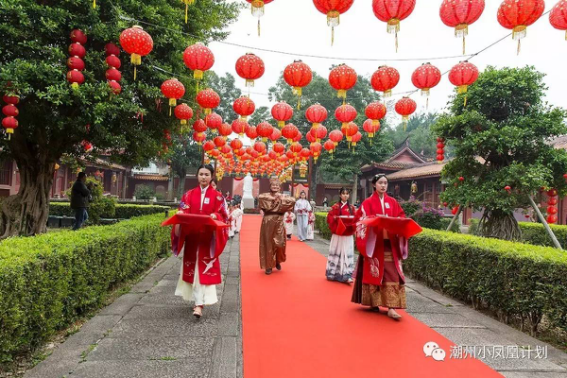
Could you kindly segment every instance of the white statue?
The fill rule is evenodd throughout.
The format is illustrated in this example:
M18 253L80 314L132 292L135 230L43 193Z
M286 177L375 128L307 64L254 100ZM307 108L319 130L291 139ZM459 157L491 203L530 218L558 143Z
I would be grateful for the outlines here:
M244 179L242 204L244 209L252 208L256 207L254 206L253 189L253 180L252 176L248 173Z

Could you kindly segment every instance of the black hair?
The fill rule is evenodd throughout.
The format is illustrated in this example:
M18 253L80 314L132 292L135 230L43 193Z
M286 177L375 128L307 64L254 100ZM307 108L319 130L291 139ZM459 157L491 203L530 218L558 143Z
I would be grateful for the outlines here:
M345 192L349 194L350 196L351 191L350 189L345 187L341 187L339 190L339 195L341 195Z
M199 166L197 170L197 174L198 176L198 172L202 169L206 169L210 171L212 177L213 175L214 177L214 168L209 164L203 164Z
M389 181L385 173L379 173L375 175L372 180L372 184L375 185L377 181L381 178L386 178L387 181L389 182Z
M85 177L86 177L86 173L84 172L79 172L78 175L77 179L81 179Z

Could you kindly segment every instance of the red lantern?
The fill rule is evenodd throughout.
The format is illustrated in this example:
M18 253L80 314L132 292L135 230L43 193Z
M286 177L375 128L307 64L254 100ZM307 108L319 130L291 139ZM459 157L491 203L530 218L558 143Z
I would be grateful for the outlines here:
M197 43L186 48L183 55L183 59L186 66L190 69L194 71L193 76L198 81L203 79L204 72L208 70L213 66L215 59L213 54L211 50L207 47L200 43Z
M69 46L69 54L74 57L77 57L82 59L86 55L86 51L84 47L79 43L74 43Z
M555 197L549 197L547 202L549 206L550 205L557 205L558 201L559 200Z
M380 66L376 72L373 75L371 79L371 84L375 91L383 92L383 97L391 97L392 89L399 83L400 77L399 71L394 68L386 66Z
M193 117L193 110L186 104L181 104L177 106L176 107L174 111L175 116L180 120L180 124L183 125L187 125L187 121Z
M238 134L241 136L243 136L246 130L246 127L249 126L247 122L243 120L239 119L237 119L232 122L232 130L233 132Z
M196 132L204 133L207 129L207 126L205 122L201 119L197 119L194 123L193 126L193 130Z
M278 123L278 127L283 128L285 124L293 115L293 108L285 102L278 102L272 107L271 112L272 116Z
M265 71L265 67L264 63L261 58L251 53L247 53L247 54L239 58L236 63L236 71L238 75L246 80L246 87L254 87L254 80L258 79L263 75Z
M380 124L380 120L385 117L386 113L387 113L387 109L385 105L377 101L371 103L366 107L365 112L366 116L375 124L373 125L377 125L379 130Z
M67 65L69 69L73 70L77 70L81 71L84 70L85 66L85 64L83 60L81 58L77 57L70 57L67 61Z
M520 53L520 42L526 35L527 27L536 22L541 16L544 10L545 6L544 0L504 0L500 6L497 17L500 24L505 28L512 30L512 37L514 40L518 40L518 47L517 52Z
M185 93L185 89L184 85L175 78L173 78L163 82L161 86L161 91L164 96L169 99L170 113L171 116L171 107L175 107L178 99L182 98Z
M13 134L15 129L18 127L18 123L17 119L13 116L9 116L7 117L2 119L2 126L6 129L6 133L11 134Z
M223 123L218 127L218 131L220 135L226 138L228 136L232 134L232 126L227 123Z
M449 73L449 80L453 85L457 86L459 94L466 93L469 86L473 84L478 78L479 74L478 68L473 64L466 61L465 62L461 62L453 67ZM466 95L464 105L466 106Z
M463 37L463 56L465 53L465 38L468 34L468 26L472 24L479 19L483 12L485 7L485 0L444 0L440 9L440 15L441 19L445 25L455 28L455 37Z
M554 224L558 221L557 215L549 215L546 220L547 220L547 223Z
M302 138L303 136L301 132L298 132L294 139L292 140L295 142L299 142Z
M362 134L361 133L357 131L351 138L351 142L353 147L353 149L362 138Z
M240 150L242 148L243 144L239 139L235 139L230 142L230 144L231 148L235 151Z
M106 62L109 67L115 68L117 69L121 67L121 62L119 58L117 56L113 55L109 55L106 59Z
M459 210L459 206L454 206L451 211L453 215L456 215L457 214Z
M310 150L316 162L322 151L322 146L319 142L315 142L310 144Z
M275 143L272 147L272 149L278 156L282 154L285 150L285 146L281 143L277 142L279 143Z
M19 96L15 96L5 95L3 97L3 101L8 104L15 105L17 105L19 102Z
M290 150L294 155L295 156L301 152L302 148L301 144L297 142L295 142L290 146Z
M353 121L355 120L357 116L357 112L355 108L349 104L345 104L347 105L342 105L338 107L335 111L335 117L338 121L342 123L342 127L344 127L349 124L348 123Z
M300 60L296 60L291 64L286 67L283 74L285 82L293 88L293 92L298 96L298 110L300 107L300 99L302 95L302 88L306 86L311 82L312 78L312 72L309 66Z
M320 126L311 128L311 132L312 136L314 136L317 142L319 142L327 136L327 128L321 125Z
M291 124L287 124L282 130L282 133L283 137L287 139L288 144L291 144L299 133L299 132L298 128L294 125L290 123Z
M556 189L552 188L547 191L547 195L550 197L556 197L558 195L558 191Z
M207 153L211 152L215 147L214 142L212 141L207 141L203 146L203 150Z
M245 121L247 117L251 115L255 110L255 104L250 98L246 96L242 96L234 101L233 106L234 111L239 115L241 119Z
M199 145L201 145L204 140L205 142L206 137L205 133L201 133L195 132L193 135L193 140Z
M265 143L259 141L254 143L254 150L261 155L265 153L266 149L266 147Z
M217 148L224 146L226 143L226 142L225 138L221 136L218 136L213 139L213 141L214 143Z
M222 124L223 120L221 116L215 113L210 113L212 114L208 114L205 118L205 123L210 130L214 133L216 133L218 129Z
M560 0L552 9L549 17L551 25L556 29L566 31L565 38L567 41L567 0Z
M547 209L547 214L549 215L553 215L557 214L558 211L556 207L554 206L548 206Z
M263 142L267 141L267 138L272 134L273 130L273 126L267 122L261 122L261 123L257 125L257 132L260 137L261 135Z
M274 127L272 133L269 138L270 140L274 142L281 138L282 134L280 130L279 129Z
M274 0L246 0L247 2L251 4L251 12L253 16L258 18L258 36L260 36L260 19L264 14L264 5L269 3L273 1Z
M352 5L354 0L313 0L315 6L319 11L327 16L327 23L332 29L332 41L331 46L334 42L334 28L340 24L340 15L349 10Z
M329 133L329 139L333 142L336 147L343 138L343 133L339 130L334 130Z
M82 45L85 45L87 42L87 37L82 31L78 29L74 29L70 34L70 38L72 41L73 42L78 43Z
M359 128L358 127L354 122L350 122L345 129L347 131L343 134L345 134L348 142L352 142L352 139L355 134L358 133Z
M105 45L105 52L107 56L111 56L113 55L117 57L119 57L121 51L119 47L113 43L109 43Z
M12 104L5 105L2 109L3 114L8 117L16 117L19 115L19 111L16 106Z
M324 107L319 104L315 104L310 106L307 110L305 115L306 115L307 120L312 123L312 128L317 128L321 123L325 121L328 115L327 111Z
M312 133L310 129L309 133L308 131L305 136L307 141L310 143L316 142L316 138Z
M398 38L397 34L400 30L400 22L409 16L415 8L416 0L374 0L372 5L375 16L380 20L387 23L387 33L395 33L395 41L396 53L398 49Z
M354 87L357 81L357 75L355 70L345 64L340 64L340 65L332 69L329 76L329 82L332 87L338 91L338 97L341 98L346 99L347 91L353 87Z
M153 48L153 41L150 35L139 26L134 26L121 32L119 40L122 47L126 52L131 55L131 62L134 66L134 80L136 80L136 66L141 64L141 58L149 54Z
M107 70L105 75L108 81L120 81L122 77L120 71L114 68L111 68Z
M306 161L312 154L311 150L306 148L302 148L300 152L299 151L300 158Z
M404 97L396 102L395 107L396 112L402 116L402 120L404 123L404 132L407 127L407 122L410 115L414 113L417 108L417 105L415 101L408 97Z
M88 152L92 151L93 147L92 143L86 140L83 140L81 143L84 149L84 151L88 153ZM101 174L98 170L97 173L95 173L96 176L100 176Z
M257 138L258 136L257 129L255 126L251 126L247 129L246 130L246 134L249 139L253 140Z
M204 109L205 114L211 114L212 110L220 105L220 97L214 90L210 89L206 89L198 92L196 99L197 103Z
M335 149L335 145L332 140L327 140L323 145L323 146L328 153L333 154Z
M425 63L414 71L412 75L412 82L417 88L421 89L421 95L429 96L430 89L436 86L440 82L441 78L441 73L439 69L429 63Z
M84 76L80 71L76 70L72 70L67 72L67 81L72 84L71 85L73 89L77 89L78 88L80 84L84 83Z
M120 84L118 82L114 81L108 81L109 86L114 94L120 94L122 89Z
M379 121L377 121L377 125L374 120L368 119L363 123L363 128L368 134L368 138L373 138L375 133L377 133L380 129L380 125Z

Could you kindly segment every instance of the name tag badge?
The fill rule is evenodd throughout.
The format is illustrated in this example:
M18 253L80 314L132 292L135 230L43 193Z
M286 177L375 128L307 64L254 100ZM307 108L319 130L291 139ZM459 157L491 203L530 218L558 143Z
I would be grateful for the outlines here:
M210 199L209 198L205 198L204 200L204 204L209 204L210 203Z
M390 209L390 207L389 203L385 203L385 207L386 209Z

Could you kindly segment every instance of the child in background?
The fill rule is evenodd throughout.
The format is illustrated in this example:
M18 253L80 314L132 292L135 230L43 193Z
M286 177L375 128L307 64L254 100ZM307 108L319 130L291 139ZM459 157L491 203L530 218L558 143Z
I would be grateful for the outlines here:
M293 226L295 218L295 214L292 212L286 212L284 215L284 225L286 230L287 240L291 239L293 231Z
M314 240L314 234L315 220L315 216L313 211L310 211L308 214L308 225L307 229L306 240Z

